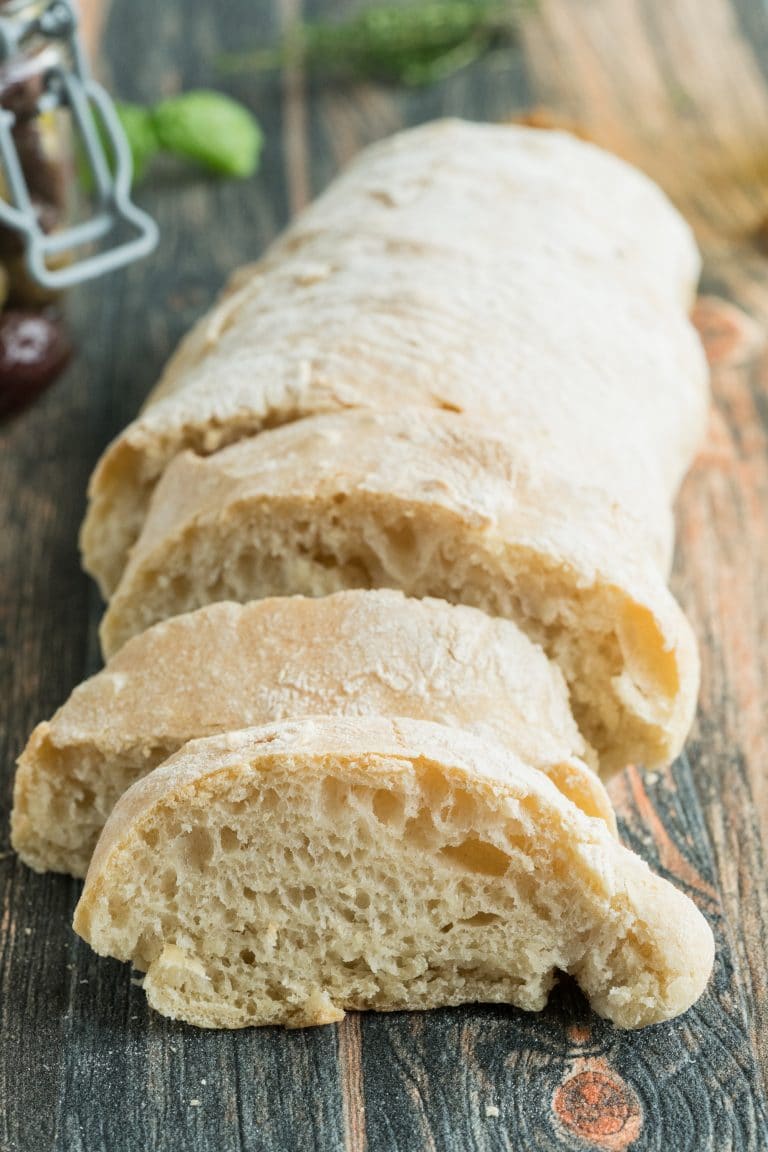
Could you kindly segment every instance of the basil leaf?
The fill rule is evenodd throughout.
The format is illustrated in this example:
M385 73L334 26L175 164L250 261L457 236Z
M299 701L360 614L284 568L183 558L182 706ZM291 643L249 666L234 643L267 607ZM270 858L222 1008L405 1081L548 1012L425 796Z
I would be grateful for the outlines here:
M257 170L263 139L261 129L253 116L241 105L223 94L202 89L157 103L151 111L153 131L160 146L168 151L191 159L213 172L232 177L246 178Z
M116 102L115 107L131 151L133 164L133 178L136 182L143 177L150 162L161 148L154 128L152 110L139 105L126 102Z

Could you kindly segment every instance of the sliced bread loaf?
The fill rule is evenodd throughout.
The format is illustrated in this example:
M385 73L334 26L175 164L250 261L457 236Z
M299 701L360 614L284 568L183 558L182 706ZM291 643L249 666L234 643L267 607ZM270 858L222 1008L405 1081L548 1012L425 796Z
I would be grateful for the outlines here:
M501 424L508 419L565 428L584 461L599 453L610 459L616 497L646 504L649 522L662 532L669 512L655 513L654 491L661 486L669 500L701 436L707 405L706 368L698 340L686 317L700 262L688 227L655 185L620 160L566 134L446 120L417 128L368 149L268 252L262 263L239 274L222 301L186 338L141 414L108 448L90 482L90 505L82 536L84 563L107 593L114 589L142 526L153 487L176 454L188 448L204 455L261 430L318 412L357 406L396 410L407 404L483 413Z
M121 793L191 738L310 713L397 715L426 719L490 734L530 764L548 774L577 805L616 828L612 809L602 784L584 760L593 758L571 716L565 684L556 666L510 622L490 618L479 611L430 600L409 600L396 591L348 591L320 599L284 598L247 604L220 603L167 621L132 639L104 670L78 687L53 719L37 726L19 760L14 795L12 842L24 861L34 868L84 875L100 830Z
M340 1020L346 1009L420 1009L476 1001L507 1002L532 1011L543 1008L558 971L572 973L598 1013L627 1029L667 1020L691 1006L706 985L713 961L712 933L694 903L617 842L602 822L585 816L543 776L491 741L424 722L368 718L309 718L192 742L122 796L99 841L75 915L75 930L100 953L130 962L147 973L144 986L150 1005L166 1015L206 1027L321 1024Z
M648 551L645 531L602 487L565 480L553 454L537 439L510 443L505 435L456 414L417 409L385 414L360 409L303 420L243 441L206 459L189 452L177 457L155 493L147 523L103 621L101 633L105 653L113 654L128 638L161 619L222 599L246 600L282 594L324 595L345 588L395 586L411 596L433 596L478 607L493 615L512 619L558 663L568 683L574 715L607 774L634 761L656 766L678 753L692 719L699 667L691 631Z

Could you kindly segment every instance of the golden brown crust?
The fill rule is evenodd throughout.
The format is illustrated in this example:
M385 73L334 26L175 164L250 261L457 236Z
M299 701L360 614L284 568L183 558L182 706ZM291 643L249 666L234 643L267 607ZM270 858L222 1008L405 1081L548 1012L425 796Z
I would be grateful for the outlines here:
M139 417L109 447L91 480L89 510L82 536L84 562L106 591L112 592L142 526L152 489L174 456L187 447L205 454L269 427L314 413L356 406L394 409L410 403L490 415L494 421L538 419L545 425L563 421L586 460L598 450L613 460L616 498L638 496L653 525L657 488L669 499L699 440L706 410L706 371L698 341L684 314L698 273L698 256L688 228L653 184L619 160L563 133L446 121L420 127L369 149L291 228L186 339ZM654 518L662 535L669 515L662 509Z

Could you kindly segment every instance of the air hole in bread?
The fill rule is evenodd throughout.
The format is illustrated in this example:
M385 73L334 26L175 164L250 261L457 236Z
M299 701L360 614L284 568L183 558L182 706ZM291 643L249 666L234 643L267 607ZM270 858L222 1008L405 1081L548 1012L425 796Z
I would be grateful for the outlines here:
M448 845L440 849L441 856L469 873L498 877L505 875L510 865L510 857L500 849L488 842L473 838L468 838L457 845Z
M109 913L112 920L118 927L122 927L126 924L129 914L129 908L127 903L122 896L115 894L110 896L108 901Z
M178 892L178 879L176 870L173 868L168 868L163 873L159 879L159 887L164 896L171 898Z
M223 852L232 852L237 851L240 847L240 841L236 832L232 827L225 825L220 830L219 837L221 848Z
M467 828L472 826L476 815L476 806L474 800L464 790L456 789L443 802L439 809L440 822L459 828Z
M447 805L453 806L460 794L460 790L452 790L444 775L436 771L430 766L425 766L420 776L419 782L424 808L430 813L438 811Z
M383 526L383 533L386 545L387 567L395 571L406 569L413 565L414 557L418 547L413 521L404 517Z
M373 793L372 806L375 817L380 823L400 826L404 818L404 800L401 794L389 789L378 789Z
M261 802L263 809L268 812L278 810L280 803L280 798L277 792L273 789L265 789Z
M403 838L415 847L423 848L431 846L435 842L436 829L430 812L422 807L416 814L408 818L403 828Z
M461 926L472 927L485 927L497 922L501 919L498 914L490 912L479 912L471 916L460 921Z
M183 847L185 864L202 871L212 860L214 853L214 844L213 837L210 831L204 827L198 826L187 833Z
M285 899L289 906L297 908L312 904L316 897L316 889L310 885L303 885L301 886L290 886L285 889L284 894Z
M191 594L191 582L189 576L183 573L178 573L172 577L169 583L169 591L171 595L181 601L187 601Z
M646 608L634 604L628 606L623 613L619 628L619 640L629 667L636 682L651 692L661 691L671 699L679 691L680 679L674 652L665 647L663 637L653 614Z
M254 551L244 547L234 561L234 579L242 586L246 586L254 582L257 577L259 566L259 561Z
M150 826L142 829L142 838L147 847L154 848L158 845L159 833L155 827Z
M330 776L323 781L321 791L321 799L326 812L330 815L337 814L344 808L349 791L348 785L337 778Z

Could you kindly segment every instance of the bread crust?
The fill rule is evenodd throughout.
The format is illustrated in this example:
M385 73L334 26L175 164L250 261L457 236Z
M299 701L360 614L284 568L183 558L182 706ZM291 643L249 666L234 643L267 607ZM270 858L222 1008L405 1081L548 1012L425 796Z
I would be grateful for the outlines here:
M608 774L637 759L649 767L672 759L680 750L692 718L698 685L698 658L690 628L649 553L644 525L626 513L585 465L583 483L577 485L571 464L547 449L546 433L510 444L504 432L462 415L409 408L397 414L357 410L309 418L243 441L206 459L187 452L175 459L155 493L147 522L103 621L100 634L106 654L114 653L127 638L158 619L223 596L240 599L295 593L318 595L356 584L398 587L411 596L433 596L476 605L497 615L513 618L563 666L579 723L601 756L601 769Z
M151 493L171 460L186 448L205 455L261 430L315 413L358 406L397 410L407 403L484 414L501 426L507 419L565 426L585 461L599 453L612 461L616 497L647 511L647 524L663 537L668 515L654 494L661 491L669 501L702 435L707 405L706 367L698 340L686 316L700 262L689 229L655 185L613 156L562 133L443 120L399 135L366 151L269 251L261 263L239 274L222 300L185 339L141 413L105 452L90 482L90 508L81 534L84 563L106 593L113 591L144 521ZM669 533L659 549L669 555Z

